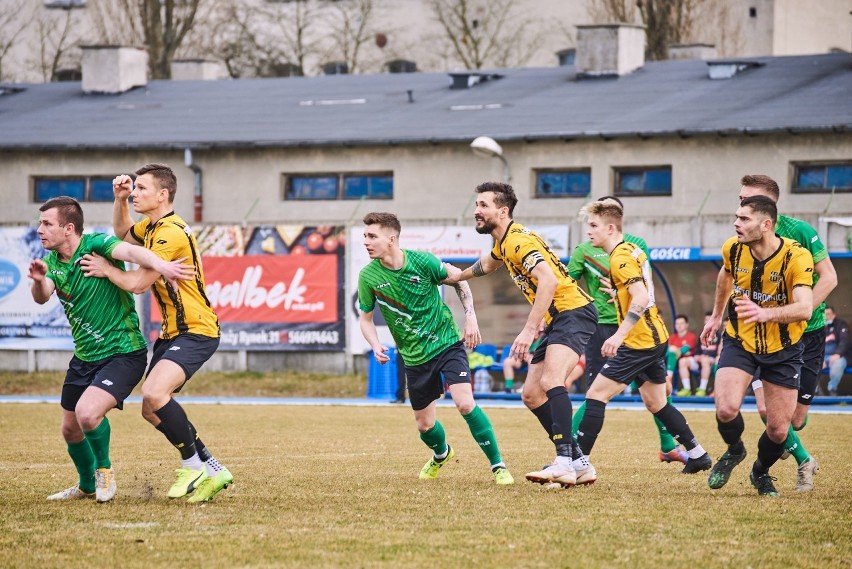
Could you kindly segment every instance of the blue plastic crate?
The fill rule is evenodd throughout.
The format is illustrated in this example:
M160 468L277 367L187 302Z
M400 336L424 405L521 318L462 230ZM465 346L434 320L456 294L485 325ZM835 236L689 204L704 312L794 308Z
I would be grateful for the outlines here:
M397 375L397 360L396 349L392 347L385 353L389 356L390 360L383 365L376 361L372 351L368 353L369 360L367 384L367 397L372 398L395 398L398 384Z

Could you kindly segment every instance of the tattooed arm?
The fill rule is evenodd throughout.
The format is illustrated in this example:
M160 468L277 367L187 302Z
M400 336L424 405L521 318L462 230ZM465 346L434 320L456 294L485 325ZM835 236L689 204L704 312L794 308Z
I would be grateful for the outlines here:
M493 258L490 253L486 253L471 266L455 275L449 275L447 280L443 284L451 284L477 277L483 276L493 272L502 266L503 262Z
M649 300L649 293L643 281L637 280L628 286L628 291L630 294L630 301L628 311L625 317L614 334L604 342L601 351L605 357L614 357L617 351L630 331L640 319L647 308Z
M448 263L444 263L448 276L442 283L451 286L455 289L464 310L465 316L465 321L463 333L463 338L466 346L471 350L481 343L481 337L474 308L473 298L469 284L467 282L454 280L454 277L458 277L461 273L460 269Z

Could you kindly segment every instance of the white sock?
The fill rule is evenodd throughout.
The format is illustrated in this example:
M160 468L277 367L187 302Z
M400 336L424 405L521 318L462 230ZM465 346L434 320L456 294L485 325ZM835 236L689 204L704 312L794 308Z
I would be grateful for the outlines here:
M570 456L556 456L555 464L562 469L573 469L573 462Z
M684 389L691 390L691 379L687 377L681 379L682 387Z
M506 467L505 463L501 462L499 462L499 463L491 465L491 468L492 472L493 472L500 468L506 468Z
M709 380L708 379L701 379L699 389L707 391L706 390Z
M190 469L196 471L202 470L203 464L198 454L196 452L191 458L182 460L182 466Z
M447 450L443 453L439 454L435 453L434 457L436 461L440 461L444 459L448 456L449 450L449 445L447 445Z
M688 457L691 459L696 459L704 455L706 452L701 445L697 445L694 448L687 451Z
M211 455L211 456L204 464L206 468L208 476L214 476L225 468L218 462L216 458Z

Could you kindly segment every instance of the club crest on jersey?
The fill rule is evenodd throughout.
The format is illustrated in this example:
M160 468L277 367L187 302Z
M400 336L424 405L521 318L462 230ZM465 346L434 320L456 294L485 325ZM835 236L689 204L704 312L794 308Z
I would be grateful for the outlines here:
M782 277L781 277L780 273L776 271L772 271L770 274L770 281L775 282L780 282Z
M411 283L420 284L421 282L419 275L415 275L410 277L410 281Z

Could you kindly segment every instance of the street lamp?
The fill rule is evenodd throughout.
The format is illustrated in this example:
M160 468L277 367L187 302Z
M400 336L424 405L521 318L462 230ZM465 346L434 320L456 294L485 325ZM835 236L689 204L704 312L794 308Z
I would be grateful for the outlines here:
M489 158L498 158L503 164L503 181L508 184L510 180L510 172L508 163L506 159L503 155L503 148L493 139L486 136L479 136L471 142L470 147L476 155Z

